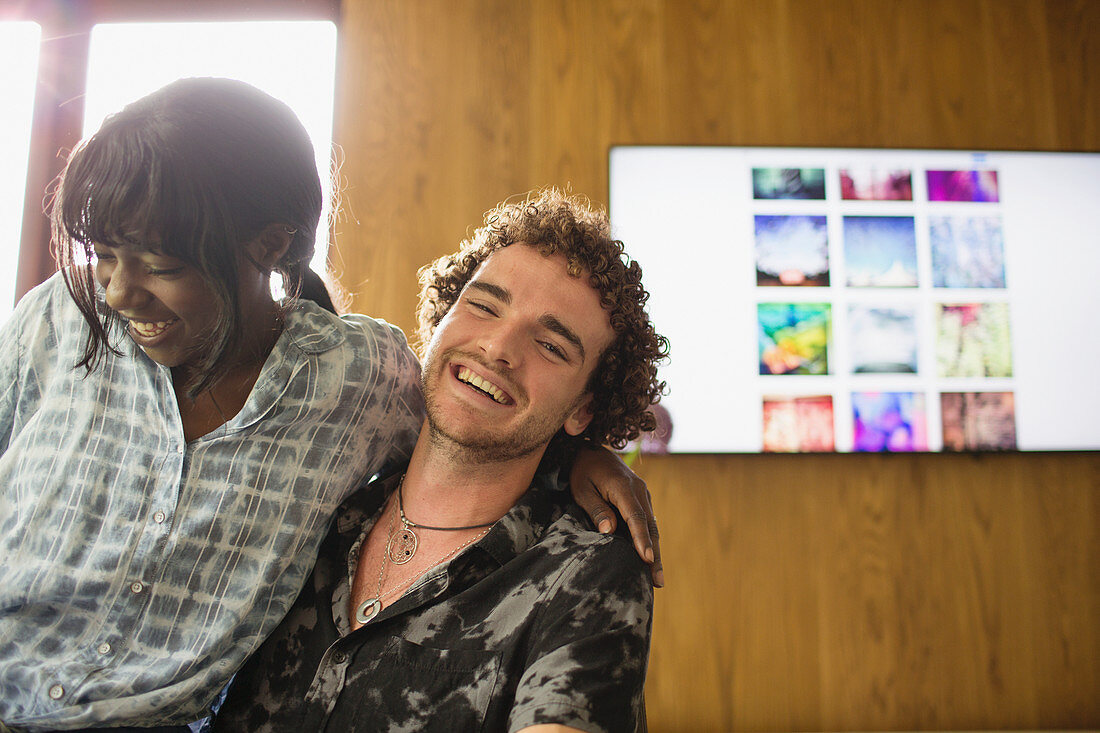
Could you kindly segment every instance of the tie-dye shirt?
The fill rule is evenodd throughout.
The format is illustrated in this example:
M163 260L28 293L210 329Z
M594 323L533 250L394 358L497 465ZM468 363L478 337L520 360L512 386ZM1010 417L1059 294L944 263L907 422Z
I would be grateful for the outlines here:
M534 724L557 723L588 731L645 730L643 691L650 640L652 593L648 570L625 537L602 535L590 529L579 508L564 504L566 494L539 479L485 537L449 562L432 570L367 625L351 632L347 617L348 578L354 576L357 544L374 523L397 478L391 476L380 491L359 491L338 511L336 523L323 544L317 566L286 620L237 676L214 730L276 733L282 731L515 731Z
M26 296L0 331L0 676L0 721L34 730L108 724L161 725L199 719L235 671L282 619L309 573L336 508L365 478L408 459L424 414L416 361L399 329L364 316L335 317L309 302L297 303L242 410L225 425L187 444L168 369L150 360L128 339L90 375L75 366L89 331L58 275Z

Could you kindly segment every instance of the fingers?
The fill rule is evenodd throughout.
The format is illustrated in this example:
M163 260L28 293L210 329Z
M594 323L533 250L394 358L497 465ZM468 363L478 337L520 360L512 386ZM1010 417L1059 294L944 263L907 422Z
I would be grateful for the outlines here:
M664 587L663 566L661 560L658 528L652 507L650 494L641 479L637 479L638 484L631 498L636 501L634 508L623 513L633 539L636 550L641 557L651 564L651 577L655 587Z
M650 516L649 530L653 548L654 559L651 568L652 579L654 586L659 588L664 587L663 565L661 559L658 528L655 517Z
M593 522L601 533L610 533L616 530L617 524L616 512L612 506L606 502L595 486L588 481L574 486L573 497L577 504L591 517Z
M650 515L640 509L623 515L626 522L638 554L648 563L652 563L655 559L650 532Z
M629 477L634 476L617 455L602 447L580 449L574 460L570 478L574 500L587 512L601 533L613 532L617 526L616 512L612 504L618 505L617 497L628 489Z

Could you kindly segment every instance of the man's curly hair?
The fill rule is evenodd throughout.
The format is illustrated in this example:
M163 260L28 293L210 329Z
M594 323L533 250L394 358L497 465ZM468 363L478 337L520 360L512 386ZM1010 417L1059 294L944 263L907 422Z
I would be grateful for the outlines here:
M592 411L595 416L580 438L619 448L655 427L655 418L648 408L659 401L666 384L658 379L657 365L668 357L668 340L655 332L644 306L650 294L641 286L642 268L625 254L622 241L612 239L607 214L594 208L586 198L550 187L530 192L523 201L504 202L485 214L484 224L463 241L458 252L439 259L418 271L421 288L418 312L420 350L425 351L435 328L451 308L480 265L499 249L519 243L535 247L544 257L559 253L567 259L569 274L577 278L587 274L589 284L599 293L602 306L608 313L615 338L601 355L586 388L593 394ZM564 458L577 443L561 430L547 449L547 457Z

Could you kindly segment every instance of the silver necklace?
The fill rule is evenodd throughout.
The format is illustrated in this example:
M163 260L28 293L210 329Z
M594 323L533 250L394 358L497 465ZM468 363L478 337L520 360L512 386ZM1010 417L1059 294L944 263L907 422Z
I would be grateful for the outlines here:
M460 531L490 527L495 524L495 520L487 523L455 527L441 527L415 523L409 520L403 510L403 483L405 476L403 475L399 483L398 492L398 506L402 527L396 534L391 534L387 547L387 554L390 561L398 565L402 565L408 562L415 556L419 543L419 538L412 528L442 531Z
M374 596L365 600L356 607L355 614L355 620L361 624L365 624L372 620L382 610L383 600L387 598L406 586L420 576L414 575L384 593L381 593L388 559L392 559L392 552L389 548L393 545L394 537L394 515L391 514L388 530L389 534L387 550L383 552L377 584L377 588ZM429 567L440 564L448 560L463 549L487 534L489 525L478 525L470 528L485 527L482 531L453 549ZM407 560L396 564L404 564Z

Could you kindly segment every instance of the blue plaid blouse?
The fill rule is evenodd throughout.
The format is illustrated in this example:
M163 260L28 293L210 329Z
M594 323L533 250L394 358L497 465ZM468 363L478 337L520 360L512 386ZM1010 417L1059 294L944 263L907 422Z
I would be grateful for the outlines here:
M58 275L26 296L0 331L0 641L0 721L33 730L112 724L152 726L188 722L204 716L211 699L284 617L310 571L334 511L362 480L409 456L424 414L416 361L399 328L362 316L335 317L309 302L297 303L240 414L210 434L186 444L168 369L151 361L129 340L90 375L75 367L88 330Z

